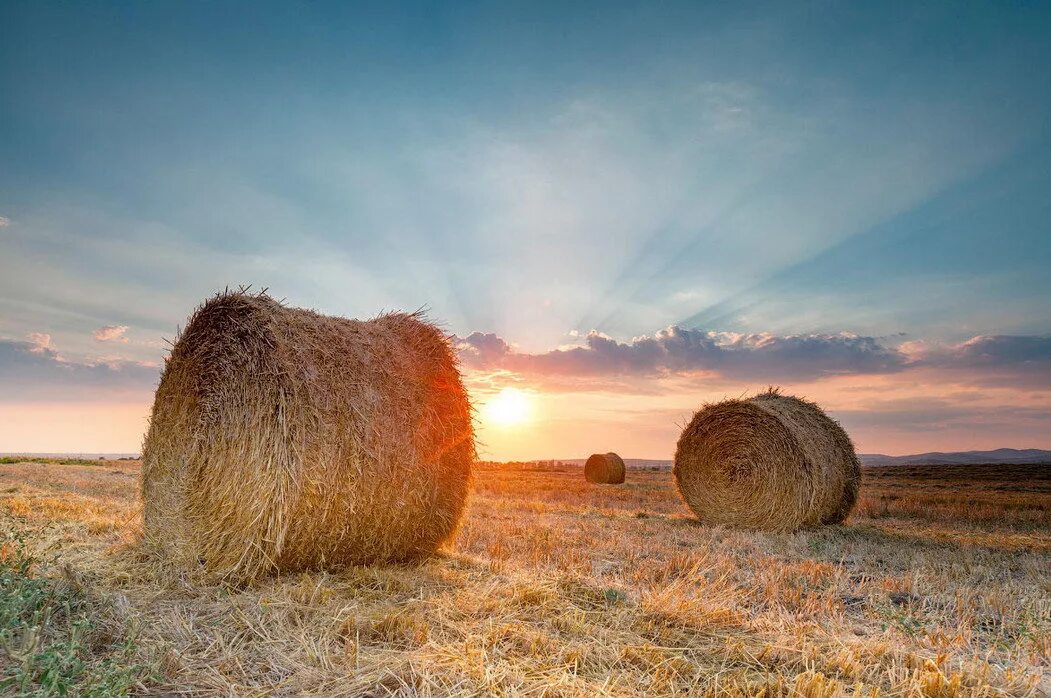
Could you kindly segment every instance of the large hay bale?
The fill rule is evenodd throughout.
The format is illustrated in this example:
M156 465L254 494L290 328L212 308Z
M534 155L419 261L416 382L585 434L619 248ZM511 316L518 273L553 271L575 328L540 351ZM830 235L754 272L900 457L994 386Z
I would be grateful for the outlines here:
M586 480L593 483L604 484L620 484L625 482L625 464L621 457L614 452L602 454L593 454L587 459L584 470Z
M198 308L174 344L161 378L143 448L144 539L148 550L180 570L203 568L209 574L243 581L274 572L413 558L431 553L456 532L465 504L475 455L471 411L447 337L416 315L388 314L369 321L350 320L284 306L264 294L227 291Z
M702 522L757 529L792 531L806 526L841 523L855 506L861 472L852 442L841 426L810 401L783 395L773 389L748 400L732 400L709 405L697 412L678 440L673 471L680 494Z

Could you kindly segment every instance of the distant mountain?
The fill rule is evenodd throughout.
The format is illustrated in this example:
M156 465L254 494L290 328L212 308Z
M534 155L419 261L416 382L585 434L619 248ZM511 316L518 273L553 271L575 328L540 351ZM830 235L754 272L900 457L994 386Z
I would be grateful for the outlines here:
M904 465L977 464L1016 464L1051 463L1051 451L1039 449L1021 449L1002 448L988 451L936 452L898 456L891 456L880 454L859 454L860 459L864 465L871 466Z
M881 454L858 454L862 464L868 466L909 465L991 464L1016 464L1051 463L1051 450L1001 448L989 451L935 452L898 456L892 456ZM642 459L624 458L627 468L638 469L658 468L667 469L672 467L672 460ZM560 459L561 463L583 465L586 459Z
M24 457L29 458L33 457L48 458L70 458L94 460L101 458L109 460L115 460L123 458L139 459L140 455L136 453L124 452L126 453L108 452L104 453L96 452L2 452L0 457Z
M624 458L626 468L639 469L655 468L664 469L670 469L672 466L672 460L644 459ZM559 459L561 463L579 465L584 465L587 459Z

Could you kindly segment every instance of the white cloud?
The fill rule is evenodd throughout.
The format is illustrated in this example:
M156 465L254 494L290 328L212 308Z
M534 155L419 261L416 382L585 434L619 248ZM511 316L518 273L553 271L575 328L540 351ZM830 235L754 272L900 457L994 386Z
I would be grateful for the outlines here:
M145 401L156 383L160 370L159 366L118 359L90 361L66 360L44 342L50 343L50 336L35 333L26 341L0 339L0 384L5 387L0 393L0 403L47 401L67 401L111 399L129 399Z
M881 375L913 370L950 371L958 383L1045 389L1051 376L1051 336L982 335L952 346L923 340L896 345L892 339L841 332L833 334L782 335L766 332L746 334L697 330L671 326L650 335L641 335L624 343L594 330L585 337L585 344L538 353L521 352L497 334L476 332L456 342L462 364L469 369L506 370L532 377L566 376L590 381L597 376L664 376L698 374L735 381L799 382L848 375Z
M624 375L644 376L705 373L731 379L788 381L811 380L840 375L895 373L907 369L906 356L893 347L884 345L875 337L861 337L848 333L780 336L769 333L739 334L702 331L671 326L650 336L633 337L629 342L621 342L594 330L586 336L586 344L537 354L518 352L497 334L476 332L456 342L462 363L469 368L490 369L499 368L536 376L567 376L584 377Z
M8 227L11 223L10 219L6 217L2 216L0 216L0 228Z
M93 335L96 341L103 342L113 342L128 343L128 338L124 335L129 327L121 325L115 325L113 326L104 326L99 328L94 331Z

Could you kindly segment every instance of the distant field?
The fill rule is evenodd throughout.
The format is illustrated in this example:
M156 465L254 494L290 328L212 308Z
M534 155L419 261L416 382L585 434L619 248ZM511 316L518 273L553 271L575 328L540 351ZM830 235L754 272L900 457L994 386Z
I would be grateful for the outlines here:
M1051 509L1047 506L1051 497L1051 464L1010 465L996 464L968 465L891 466L864 469L865 498L858 512L871 516L903 515L928 520L945 520L976 524L990 524L1023 529L1051 530Z
M470 510L453 550L419 565L353 568L336 574L302 574L241 589L180 583L158 585L134 546L139 531L138 462L108 461L88 464L0 463L0 531L10 532L0 547L0 668L9 692L59 688L105 695L124 691L205 695L550 695L916 695L1051 695L1051 469L1046 466L899 466L865 470L860 506L846 525L789 534L750 533L698 525L679 501L667 471L630 470L626 486L588 486L577 467L480 466Z

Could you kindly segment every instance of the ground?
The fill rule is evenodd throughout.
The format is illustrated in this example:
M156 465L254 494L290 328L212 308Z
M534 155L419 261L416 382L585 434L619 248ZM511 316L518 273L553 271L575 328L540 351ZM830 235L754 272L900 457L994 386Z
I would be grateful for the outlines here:
M963 466L866 470L859 508L844 525L782 535L699 526L679 499L668 471L629 471L625 486L585 484L580 468L479 467L469 512L456 542L442 555L416 565L368 567L274 579L246 588L158 582L135 544L139 531L138 462L0 463L0 531L7 532L0 553L0 678L7 692L133 693L215 695L652 695L1051 695L1051 466Z

